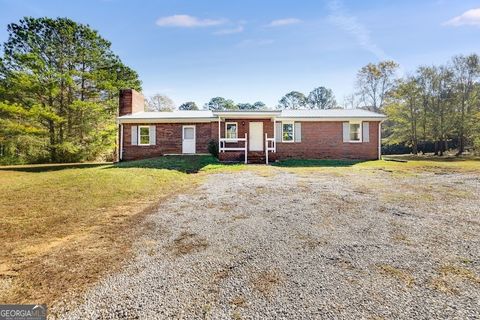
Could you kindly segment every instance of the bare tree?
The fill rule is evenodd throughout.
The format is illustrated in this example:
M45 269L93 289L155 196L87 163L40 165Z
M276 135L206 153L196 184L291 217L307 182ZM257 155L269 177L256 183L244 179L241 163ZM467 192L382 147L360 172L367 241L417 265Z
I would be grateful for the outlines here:
M147 111L172 111L175 109L175 105L173 101L168 96L160 94L156 94L147 99L146 100Z
M395 83L395 73L399 66L395 61L382 61L377 64L370 63L367 65L361 68L357 75L357 87L358 91L357 93L360 97L363 108L373 111L378 112L383 108L386 96L389 90L392 89Z
M348 94L350 95L345 95L343 99L343 108L348 109L355 109L359 107L359 105L360 101L357 99L357 95L355 94Z

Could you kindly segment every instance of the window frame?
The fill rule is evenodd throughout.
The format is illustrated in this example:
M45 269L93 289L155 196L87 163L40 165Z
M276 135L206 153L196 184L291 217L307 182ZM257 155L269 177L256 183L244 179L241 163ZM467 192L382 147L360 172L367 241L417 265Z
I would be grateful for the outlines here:
M151 142L150 139L150 126L138 126L137 136L138 142L137 144L140 146L149 146ZM141 143L141 129L143 128L147 128L148 130L148 142L147 144Z
M362 121L349 121L349 142L352 143L362 143L363 141L363 127L362 129L363 124ZM359 140L351 140L351 125L354 125L357 124L359 125L359 131L358 136L359 134Z
M225 122L225 139L232 140L237 140L238 138L238 122ZM228 125L230 125L233 124L236 126L236 130L235 131L236 137L232 138L228 138L228 129L227 131Z
M281 133L281 139L282 143L294 143L295 141L295 122L293 121L282 121L281 124L282 128ZM292 139L290 140L284 140L284 124L291 124L292 126Z

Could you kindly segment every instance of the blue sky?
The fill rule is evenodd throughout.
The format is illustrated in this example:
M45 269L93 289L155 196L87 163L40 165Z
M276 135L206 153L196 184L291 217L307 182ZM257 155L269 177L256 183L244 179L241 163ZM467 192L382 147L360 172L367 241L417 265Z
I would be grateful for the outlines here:
M440 64L447 62L451 56L458 54L480 53L480 2L467 0L397 1L361 1L333 0L319 1L245 0L229 1L225 0L205 1L199 0L157 1L85 0L80 1L32 0L0 0L0 43L7 39L6 25L25 16L67 17L91 26L112 43L113 49L125 63L139 72L145 95L160 93L170 96L177 104L190 100L202 105L214 96L222 96L238 102L264 101L269 106L274 107L282 95L292 90L308 93L314 87L325 86L333 89L338 102L343 103L344 96L353 92L356 72L365 64L389 58L401 63L401 73L412 73L418 65Z

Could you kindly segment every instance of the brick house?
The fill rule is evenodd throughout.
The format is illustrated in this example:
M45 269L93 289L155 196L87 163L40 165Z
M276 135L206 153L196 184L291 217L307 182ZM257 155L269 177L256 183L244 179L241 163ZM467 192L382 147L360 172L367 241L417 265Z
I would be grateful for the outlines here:
M386 118L384 115L359 109L303 110L224 111L184 111L162 112L144 112L144 96L132 89L128 89L120 91L119 112L119 160L130 160L154 157L171 154L208 154L208 142L213 139L219 143L219 160L225 161L266 162L289 158L306 159L376 159L380 158L381 124Z

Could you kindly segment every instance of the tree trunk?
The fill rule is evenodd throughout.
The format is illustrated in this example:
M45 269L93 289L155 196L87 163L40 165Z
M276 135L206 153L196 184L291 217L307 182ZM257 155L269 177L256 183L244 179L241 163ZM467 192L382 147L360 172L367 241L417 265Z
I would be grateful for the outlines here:
M57 160L57 154L55 144L55 128L54 123L52 120L48 120L49 134L49 140L50 144L49 148L50 152L50 161L52 162L56 162Z
M459 146L458 144L458 149L457 156L461 155L464 151L465 147L465 134L464 130L465 120L465 97L462 97L461 113L458 139Z

